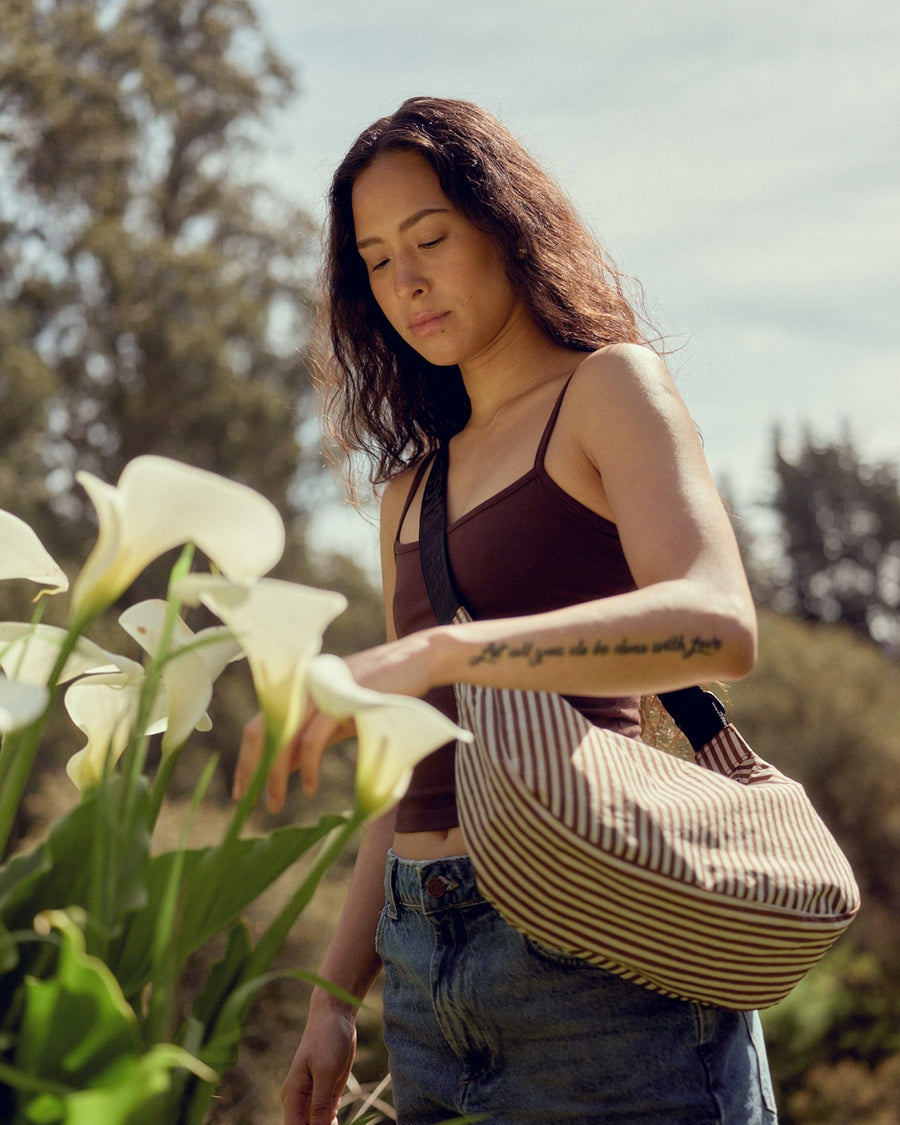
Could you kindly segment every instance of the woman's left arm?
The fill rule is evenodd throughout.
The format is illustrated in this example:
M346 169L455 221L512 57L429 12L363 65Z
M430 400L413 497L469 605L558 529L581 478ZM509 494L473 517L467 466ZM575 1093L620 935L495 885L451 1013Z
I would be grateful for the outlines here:
M454 682L579 694L610 695L660 692L711 680L741 678L753 668L756 646L756 615L730 521L706 464L697 430L661 359L647 348L618 344L587 357L572 380L553 441L566 440L566 466L582 499L594 500L594 508L606 509L615 523L637 590L536 615L437 627L350 659L355 675L372 686L418 694L427 687Z

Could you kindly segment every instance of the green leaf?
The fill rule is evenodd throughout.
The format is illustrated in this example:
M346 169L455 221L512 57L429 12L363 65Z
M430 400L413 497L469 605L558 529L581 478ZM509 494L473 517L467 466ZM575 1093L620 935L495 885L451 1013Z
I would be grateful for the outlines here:
M54 912L53 921L62 931L62 942L55 976L45 980L28 979L25 985L25 1004L15 1062L20 1070L72 1087L86 1085L122 1055L138 1053L141 1047L135 1014L125 1000L112 974L103 962L85 953L83 936L75 923L61 912Z
M47 838L29 851L12 858L0 870L0 921L9 929L30 927L36 914L44 910L63 908L73 903L87 903L91 873L90 854L101 801L116 803L120 799L122 786L121 778L110 778L108 782L84 798L81 803L55 822ZM138 794L138 815L134 818L131 839L119 841L121 859L116 865L115 900L122 909L139 905L145 900L142 882L143 862L149 848L149 841L140 811L147 803L147 786L142 778Z
M147 980L151 969L153 937L157 911L173 868L182 855L184 864L180 916L171 938L181 963L195 950L236 918L298 858L347 818L337 815L323 816L314 826L293 826L277 830L266 837L234 840L225 845L180 853L174 852L152 858L147 865L146 878L147 899L144 907L132 916L118 948L108 958L128 996L138 993Z
M169 1087L172 1068L188 1068L211 1082L216 1075L182 1048L172 1044L161 1044L144 1051L135 1015L105 962L86 953L83 933L67 912L53 911L48 921L61 932L61 947L55 975L47 980L26 980L24 1011L12 1069L6 1068L3 1079L19 1089L22 1120L36 1122L66 1121L66 1125L146 1125L159 1120L150 1111Z
M228 847L204 849L190 878L186 878L187 910L184 920L184 934L194 948L233 919L302 855L349 818L329 813L312 826L292 826L277 830L264 837L236 840Z
M85 1089L72 1090L55 1088L35 1091L35 1083L10 1067L0 1067L0 1077L20 1092L20 1110L14 1120L15 1125L152 1125L173 1119L165 1114L171 1088L180 1071L196 1069L197 1061L182 1049L172 1044L158 1044L142 1055L124 1057L104 1075L103 1084Z
M211 967L205 984L193 1006L193 1016L205 1025L209 1025L214 1021L236 984L240 981L243 970L251 953L251 945L248 926L244 921L239 921L232 928L229 934L226 950L222 957Z
M0 869L0 924L14 932L16 940L15 961L6 938L0 939L0 1017L12 1011L25 976L30 973L41 975L46 943L33 932L34 917L43 911L64 909L75 904L93 909L97 901L103 903L103 917L91 917L90 940L105 944L120 928L126 913L139 907L145 899L143 879L149 844L144 815L148 799L146 784L141 780L135 791L138 815L129 821L130 827L115 815L123 791L122 778L111 778L53 825L47 838L30 850L13 858ZM111 822L116 837L113 844L103 827Z

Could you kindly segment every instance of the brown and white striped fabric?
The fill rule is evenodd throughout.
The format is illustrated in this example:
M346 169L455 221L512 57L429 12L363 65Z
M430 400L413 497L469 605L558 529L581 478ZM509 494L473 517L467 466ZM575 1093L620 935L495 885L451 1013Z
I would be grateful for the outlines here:
M850 924L859 906L858 890L850 866L800 786L757 757L732 726L727 727L690 762L590 724L559 695L456 685L460 724L472 730L476 741L457 747L457 792L461 822L483 894L509 923L535 940L665 994L736 1009L762 1008L782 999Z

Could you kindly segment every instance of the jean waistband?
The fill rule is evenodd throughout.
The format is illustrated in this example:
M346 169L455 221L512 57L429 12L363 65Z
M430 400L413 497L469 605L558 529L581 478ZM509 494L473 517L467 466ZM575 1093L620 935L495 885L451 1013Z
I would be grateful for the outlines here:
M424 861L403 859L388 851L385 878L385 894L388 911L395 918L398 906L419 910L426 914L471 905L485 901L478 891L473 864L469 856L460 856Z

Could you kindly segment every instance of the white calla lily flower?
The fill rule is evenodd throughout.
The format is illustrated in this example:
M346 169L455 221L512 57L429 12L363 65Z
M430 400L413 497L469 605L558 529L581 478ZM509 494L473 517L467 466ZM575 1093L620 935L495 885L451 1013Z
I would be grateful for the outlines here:
M33 685L46 685L68 635L66 630L55 626L17 622L0 622L0 669L11 679ZM80 676L100 672L118 672L120 680L140 680L144 673L139 663L105 649L80 635L59 676L59 683L64 683Z
M73 722L87 737L87 743L69 759L66 768L69 776L82 793L94 787L102 780L107 763L110 770L121 756L138 721L142 685L140 681L125 681L117 674L99 674L79 680L65 691L65 706ZM164 697L161 692L152 707L145 734L154 734L164 730L166 722Z
M48 553L31 527L21 519L6 511L0 509L0 579L25 579L46 585L48 593L59 593L68 589L68 578Z
M367 816L375 816L393 806L405 793L414 767L425 756L451 740L471 741L473 736L423 700L408 696L382 693L361 687L354 679L348 665L337 656L322 653L312 661L309 671L309 689L311 697L320 710L340 720L354 718L358 743L356 778L357 801Z
M195 634L179 617L175 623L171 644L171 655L162 668L161 679L165 694L166 730L162 740L161 751L164 758L184 743L194 729L209 730L211 725L206 710L212 697L213 683L228 663L243 657L240 645L228 627L217 626L201 630ZM167 604L164 600L147 600L131 606L119 618L119 624L150 656L155 654L166 618Z
M213 473L158 456L141 456L128 463L115 487L86 472L76 474L97 510L99 525L98 541L74 584L71 615L74 622L88 619L119 596L151 561L173 547L190 542L198 546L229 579L238 583L252 582L272 568L284 550L284 525L275 507L254 490Z
M0 734L10 733L27 726L41 715L49 702L49 692L46 687L25 683L0 676Z
M261 579L251 586L240 586L218 576L194 574L175 582L174 595L189 605L203 604L220 618L231 630L247 657L259 702L268 730L280 746L294 733L301 719L307 696L307 673L311 659L320 651L324 630L346 607L347 601L341 594L274 579Z

